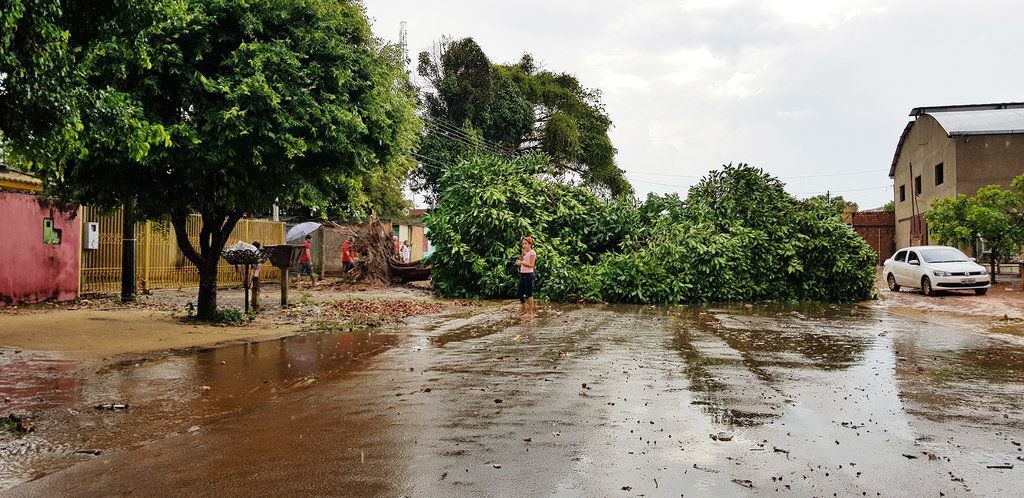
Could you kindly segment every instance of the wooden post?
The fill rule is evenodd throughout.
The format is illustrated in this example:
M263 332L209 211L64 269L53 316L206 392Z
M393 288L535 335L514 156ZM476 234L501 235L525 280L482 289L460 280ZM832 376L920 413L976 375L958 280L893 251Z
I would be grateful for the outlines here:
M279 269L281 270L281 304L282 308L288 307L288 288L290 279L289 276L290 269L287 267Z
M243 305L243 313L248 315L249 309L249 295L250 287L249 276L249 272L250 264L244 264L243 279L244 298Z

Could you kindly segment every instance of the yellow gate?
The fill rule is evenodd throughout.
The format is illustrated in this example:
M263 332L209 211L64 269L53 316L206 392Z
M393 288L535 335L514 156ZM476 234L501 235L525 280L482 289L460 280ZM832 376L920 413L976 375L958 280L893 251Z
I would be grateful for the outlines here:
M136 223L136 270L138 290L197 287L199 283L198 271L177 247L174 230L169 221L149 221ZM122 214L120 210L103 214L98 208L86 206L82 208L82 223L95 222L99 224L99 249L82 249L80 294L120 292L122 249ZM259 241L264 245L284 244L284 223L271 221L243 219L239 221L228 239L228 246L240 240L247 242ZM218 273L218 285L241 285L242 272L221 260ZM191 215L185 224L188 237L194 246L198 243L201 221L200 215ZM261 281L280 280L280 270L266 263L261 269Z

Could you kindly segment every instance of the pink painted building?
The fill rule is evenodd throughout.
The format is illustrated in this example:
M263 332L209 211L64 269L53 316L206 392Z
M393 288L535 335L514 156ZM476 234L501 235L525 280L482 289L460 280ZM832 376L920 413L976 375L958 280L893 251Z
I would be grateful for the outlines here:
M63 211L59 205L48 199L36 195L0 192L0 306L14 305L50 301L70 301L77 297L79 285L81 234L80 218L72 218L78 210Z

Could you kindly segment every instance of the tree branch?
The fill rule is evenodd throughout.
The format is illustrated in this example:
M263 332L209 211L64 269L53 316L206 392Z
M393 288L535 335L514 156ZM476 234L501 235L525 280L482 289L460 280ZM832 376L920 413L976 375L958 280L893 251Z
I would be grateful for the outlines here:
M198 253L189 240L186 229L186 222L189 214L173 214L170 219L173 226L178 247L187 259L194 264L197 268L201 267L204 262L204 258Z

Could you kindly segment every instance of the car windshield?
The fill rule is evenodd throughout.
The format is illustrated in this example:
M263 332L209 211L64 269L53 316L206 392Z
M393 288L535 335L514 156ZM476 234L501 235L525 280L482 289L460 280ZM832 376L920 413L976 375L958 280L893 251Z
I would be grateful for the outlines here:
M924 249L920 250L921 256L925 262L932 263L963 262L969 261L969 258L962 252L954 248L936 248L934 249Z

